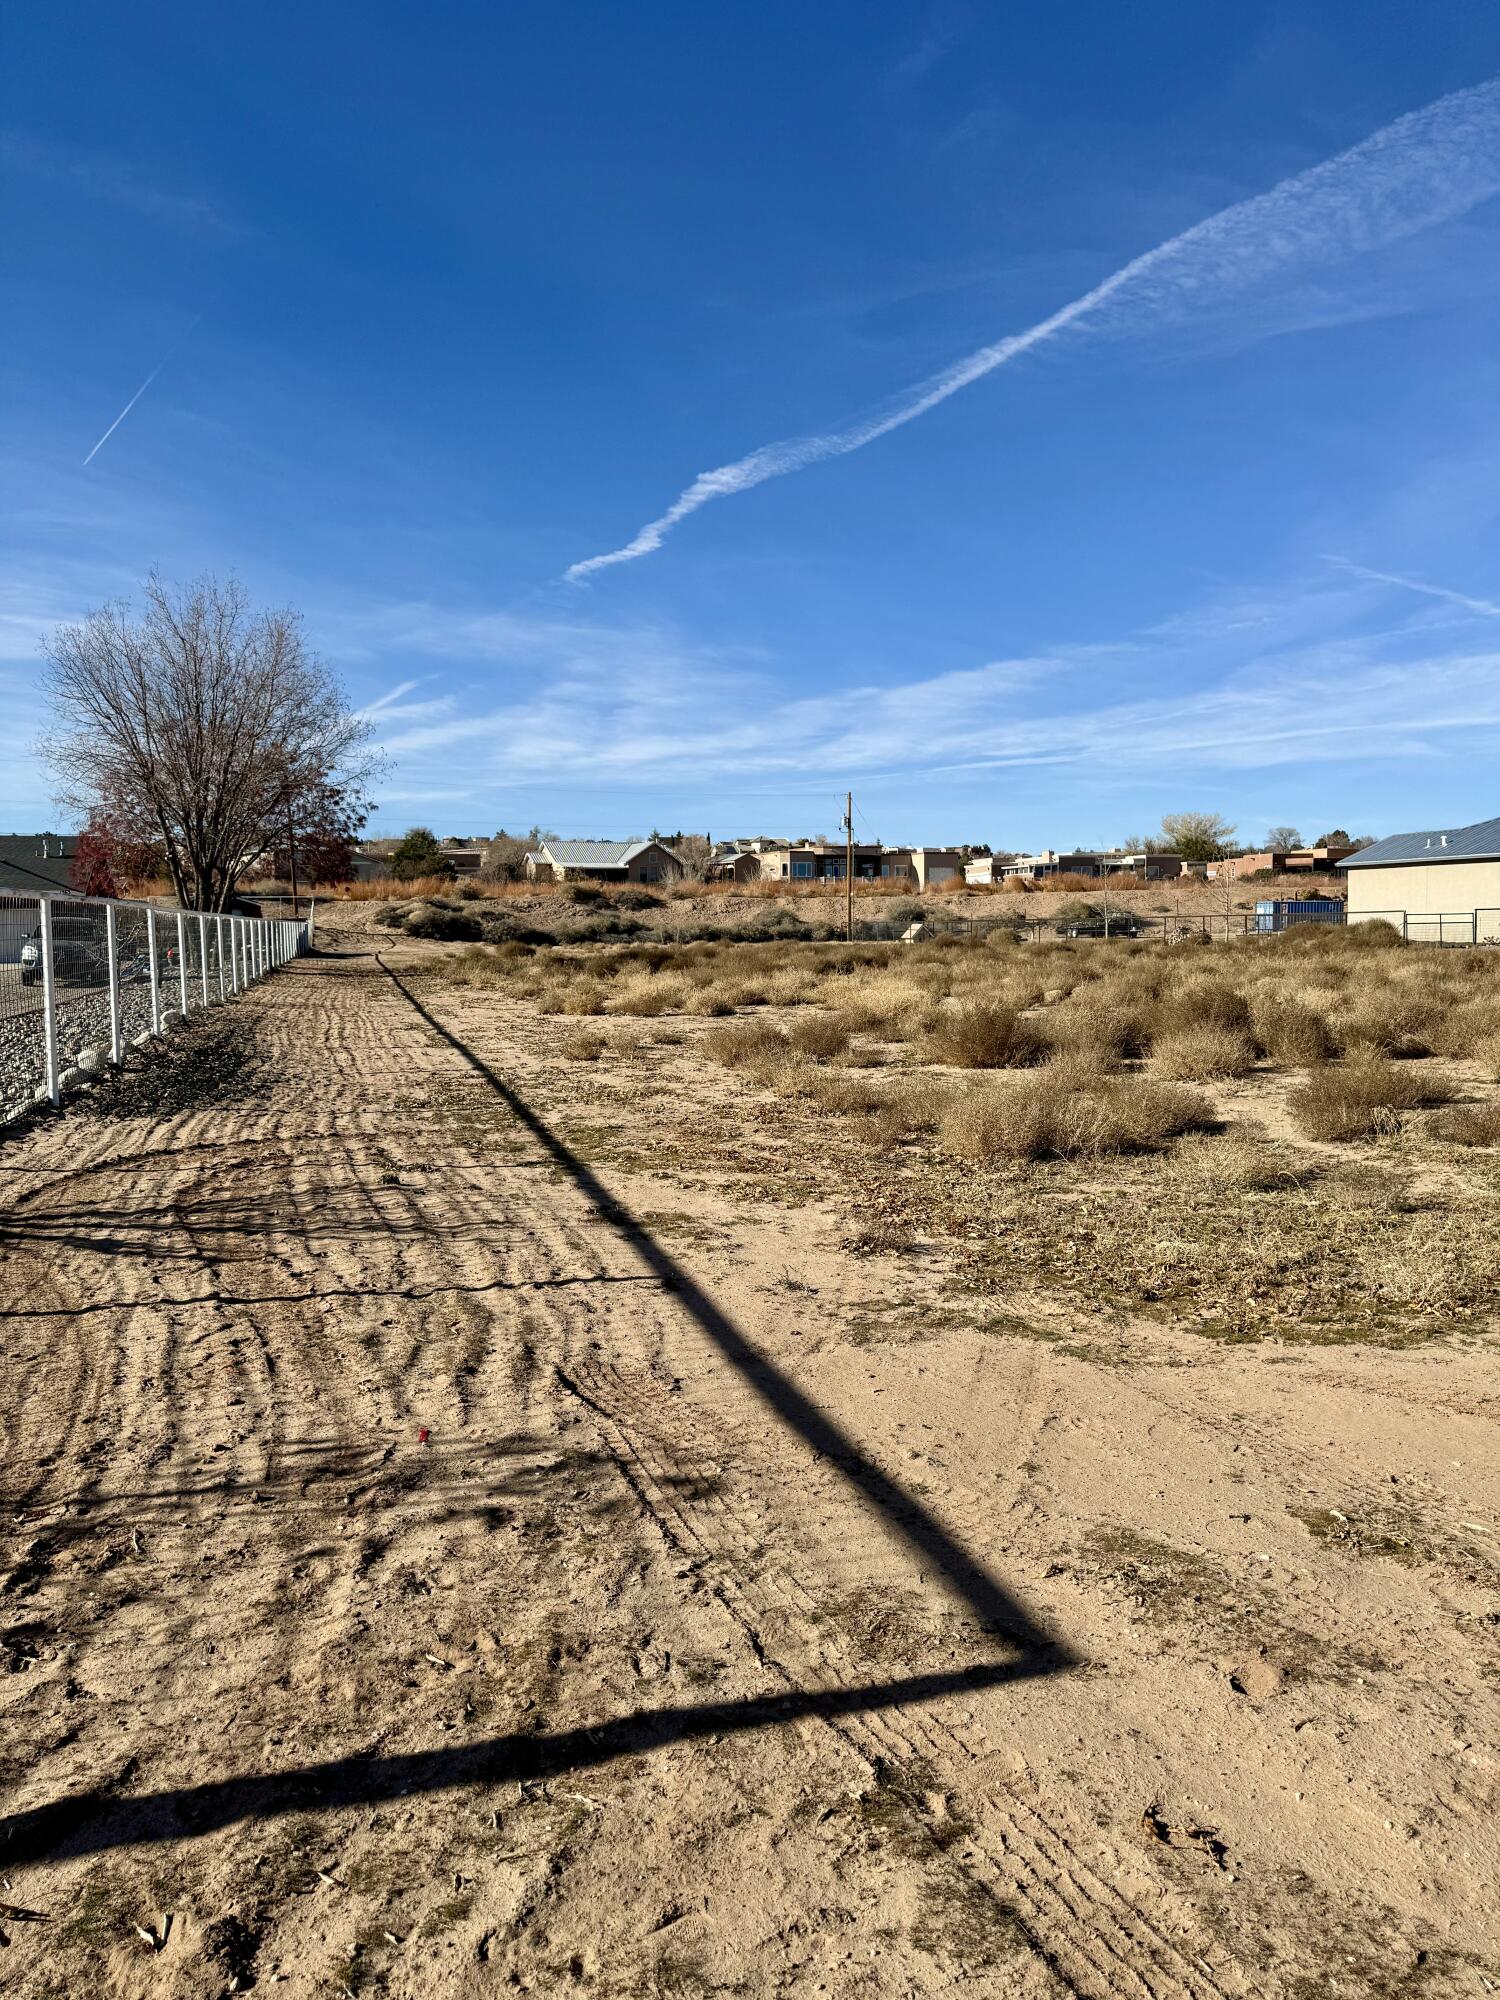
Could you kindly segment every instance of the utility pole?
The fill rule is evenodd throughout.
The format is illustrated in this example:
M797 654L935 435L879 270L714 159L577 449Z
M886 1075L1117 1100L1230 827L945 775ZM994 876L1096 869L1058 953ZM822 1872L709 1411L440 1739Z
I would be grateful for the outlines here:
M853 932L853 845L852 790L846 794L846 811L844 821L846 836L846 940L852 942Z
M297 918L298 899L297 862L296 858L295 833L291 801L288 797L287 804L287 829L293 909L293 921Z

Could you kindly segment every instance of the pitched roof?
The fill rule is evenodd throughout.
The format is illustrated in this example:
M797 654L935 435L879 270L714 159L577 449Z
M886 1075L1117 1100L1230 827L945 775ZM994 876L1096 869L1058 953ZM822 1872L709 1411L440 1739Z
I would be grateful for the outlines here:
M1383 865L1500 859L1500 817L1455 829L1424 830L1392 835L1338 862L1337 868L1349 869Z
M15 894L37 894L71 889L70 872L76 848L76 837L47 833L0 835L0 892Z
M561 866L623 867L644 851L664 844L651 840L616 842L597 840L559 840L541 842L540 853Z

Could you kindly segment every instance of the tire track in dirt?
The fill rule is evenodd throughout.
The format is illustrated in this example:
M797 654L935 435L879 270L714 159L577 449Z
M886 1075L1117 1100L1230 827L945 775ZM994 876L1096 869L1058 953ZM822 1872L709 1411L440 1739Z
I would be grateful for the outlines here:
M768 1552L790 1537L770 1509L730 1503L718 1489L723 1443L693 1436L693 1420L679 1400L643 1372L581 1354L576 1312L554 1296L545 1302L560 1384L593 1411L603 1441L667 1540L712 1571L714 1591L735 1615L758 1654L798 1691L812 1695L831 1678L841 1688L855 1687L868 1672L825 1627L811 1628L819 1587L787 1572ZM1181 1945L1090 1866L1082 1852L1089 1835L1054 1812L1046 1817L1027 1801L977 1792L970 1775L974 1754L934 1713L913 1709L845 1717L837 1727L868 1761L933 1764L981 1808L975 1840L990 1879L1020 1916L1035 1947L1074 1992L1103 2000L1126 1993L1164 2000L1212 2000L1250 1990L1235 1966L1209 1967L1209 1948L1183 1907L1173 1911ZM780 1658L763 1636L769 1626L781 1629ZM565 1223L559 1250L567 1255Z

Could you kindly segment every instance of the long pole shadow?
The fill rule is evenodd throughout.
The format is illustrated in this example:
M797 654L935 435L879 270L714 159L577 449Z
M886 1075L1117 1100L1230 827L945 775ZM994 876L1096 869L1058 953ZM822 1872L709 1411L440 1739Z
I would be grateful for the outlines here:
M828 1690L795 1690L699 1706L640 1711L604 1724L545 1735L505 1734L451 1749L337 1758L273 1773L242 1776L129 1797L103 1786L0 1819L0 1855L79 1857L119 1848L203 1836L249 1818L263 1821L293 1813L362 1805L473 1786L547 1780L682 1741L776 1727L807 1718L830 1720L1018 1681L1054 1670L1048 1662L1020 1660Z
M820 1456L832 1461L926 1563L938 1568L985 1626L1005 1634L1026 1652L1045 1656L1052 1671L1077 1663L1074 1657L1033 1619L989 1571L959 1543L927 1508L869 1459L850 1436L757 1349L728 1316L530 1106L501 1076L440 1022L377 952L374 960L430 1028L483 1079L592 1204L597 1214L620 1236L677 1299L711 1341L778 1416Z
M339 1758L275 1773L243 1776L131 1797L107 1786L0 1818L0 1853L81 1855L205 1834L241 1821L507 1781L543 1780L682 1740L775 1727L807 1717L827 1720L963 1694L1064 1671L1078 1657L1045 1631L933 1514L867 1457L853 1439L761 1352L512 1087L436 1018L377 953L374 961L429 1027L478 1074L587 1198L599 1217L635 1252L763 1401L819 1455L834 1463L923 1561L940 1571L987 1629L1002 1634L1019 1650L1012 1659L851 1687L795 1689L734 1701L635 1713L601 1725L548 1735L504 1735L454 1749Z

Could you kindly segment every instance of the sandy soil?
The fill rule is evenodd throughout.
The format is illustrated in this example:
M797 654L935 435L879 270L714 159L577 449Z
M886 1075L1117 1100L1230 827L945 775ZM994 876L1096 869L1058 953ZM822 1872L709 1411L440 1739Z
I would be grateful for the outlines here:
M1477 1993L1500 1990L1496 1725L1500 1715L1500 1400L1491 1347L1237 1349L1029 1299L1013 1319L955 1311L943 1256L854 1255L838 1160L824 1202L775 1200L774 1145L735 1151L731 1080L667 1040L587 1071L558 1054L566 1022L423 980L423 955L350 914L344 934L98 1097L0 1147L4 1547L0 1565L0 1992L28 1995L396 1994L1188 1996Z

